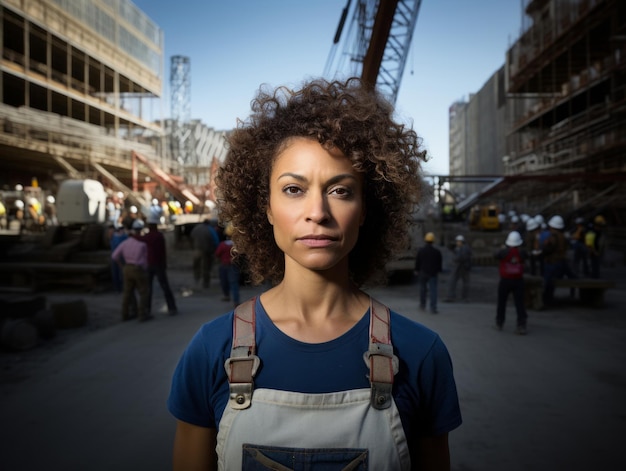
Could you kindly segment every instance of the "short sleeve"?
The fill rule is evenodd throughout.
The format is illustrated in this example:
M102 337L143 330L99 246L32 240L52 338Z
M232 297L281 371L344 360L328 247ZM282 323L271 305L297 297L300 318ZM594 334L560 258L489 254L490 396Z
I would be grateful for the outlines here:
M448 351L441 339L437 336L431 348L422 363L419 374L418 383L421 399L420 414L422 418L420 433L435 436L447 433L460 425L462 421L456 385L453 374L452 362Z

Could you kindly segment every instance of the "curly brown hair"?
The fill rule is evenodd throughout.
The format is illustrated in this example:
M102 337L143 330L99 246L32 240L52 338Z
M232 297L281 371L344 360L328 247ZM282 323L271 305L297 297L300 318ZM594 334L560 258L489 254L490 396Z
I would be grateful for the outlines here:
M266 212L269 202L269 184L273 161L290 137L303 137L315 139L326 148L337 147L350 159L355 170L364 174L364 195L366 218L360 230L357 243L349 255L350 274L353 282L360 286L367 282L382 281L386 263L399 251L407 247L412 214L417 206L422 190L421 161L425 160L426 152L421 150L421 140L413 130L393 121L393 107L378 93L367 87L356 77L343 82L318 79L305 82L301 89L296 91L281 86L272 92L261 88L252 103L252 113L246 121L240 121L237 128L228 137L229 151L216 176L220 221L233 225L234 256L244 256L252 282L257 284L267 280L278 282L284 277L284 255L275 242L272 227L268 221Z

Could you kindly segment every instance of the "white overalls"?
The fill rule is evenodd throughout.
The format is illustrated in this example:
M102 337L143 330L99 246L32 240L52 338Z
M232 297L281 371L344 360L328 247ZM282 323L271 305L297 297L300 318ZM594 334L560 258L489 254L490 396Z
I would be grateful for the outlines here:
M239 306L234 313L232 354L225 364L230 386L230 398L220 422L217 440L218 470L229 470L405 470L410 470L410 456L399 413L391 395L393 378L398 369L398 359L394 356L390 338L390 316L388 308L372 299L370 303L370 347L364 358L369 367L371 388L319 394L308 394L260 388L253 391L253 378L260 363L255 353L255 299Z

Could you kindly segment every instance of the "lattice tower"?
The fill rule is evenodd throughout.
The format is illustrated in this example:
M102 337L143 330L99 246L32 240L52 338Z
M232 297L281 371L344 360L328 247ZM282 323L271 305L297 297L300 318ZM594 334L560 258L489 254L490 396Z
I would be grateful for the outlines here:
M191 100L191 89L190 58L178 55L171 58L171 64L170 77L172 133L171 139L172 155L181 165L192 165L196 163L192 161L191 142L190 136Z

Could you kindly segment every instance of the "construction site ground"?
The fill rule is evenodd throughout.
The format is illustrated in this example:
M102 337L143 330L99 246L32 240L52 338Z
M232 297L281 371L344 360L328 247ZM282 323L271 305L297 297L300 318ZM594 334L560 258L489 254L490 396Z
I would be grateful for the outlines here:
M504 331L493 330L498 276L495 265L475 266L471 272L469 301L440 304L438 316L419 309L416 279L368 290L371 294L399 312L437 331L448 346L454 365L464 424L449 435L453 471L493 470L621 469L625 463L621 447L626 431L626 294L626 268L621 263L606 263L602 276L616 282L616 288L607 291L603 309L583 306L564 289L557 290L557 306L548 310L529 311L528 336L514 335L515 313L510 301ZM57 330L57 335L29 351L0 351L0 461L2 470L171 470L171 450L175 423L165 406L172 374L181 353L200 325L231 309L230 303L222 302L216 278L208 290L195 290L191 273L191 250L171 249L169 274L181 314L168 317L160 289L155 288L155 320L145 323L120 321L120 295L108 289L92 292L59 288L42 292L49 304L84 300L88 310L86 326ZM446 298L451 254L442 246L445 272L440 276L440 299ZM264 288L243 286L242 299L258 294Z

